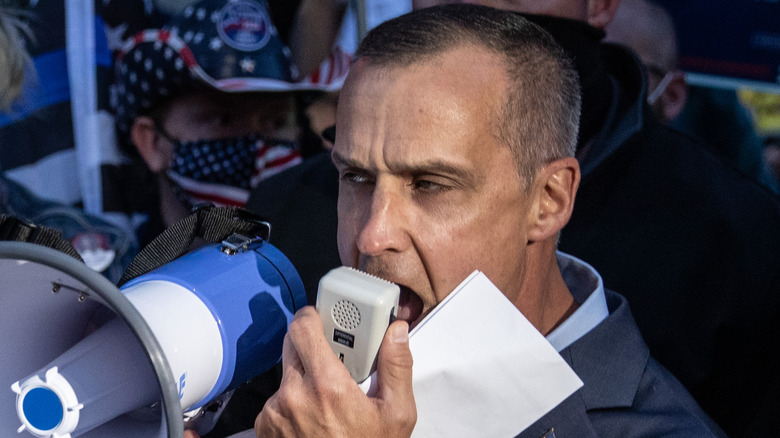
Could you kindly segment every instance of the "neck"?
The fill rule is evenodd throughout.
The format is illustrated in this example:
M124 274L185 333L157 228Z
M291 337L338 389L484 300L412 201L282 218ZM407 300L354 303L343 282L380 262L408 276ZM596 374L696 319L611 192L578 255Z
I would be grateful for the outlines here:
M568 318L576 309L578 305L574 300L561 274L555 253L555 242L538 242L530 244L526 260L526 274L519 293L513 299L514 304L540 333L546 335ZM538 258L533 254L539 251Z
M550 267L548 293L546 306L549 310L543 315L545 316L538 324L537 328L542 334L546 336L562 323L577 309L578 305L574 300L560 273L557 261L554 261Z

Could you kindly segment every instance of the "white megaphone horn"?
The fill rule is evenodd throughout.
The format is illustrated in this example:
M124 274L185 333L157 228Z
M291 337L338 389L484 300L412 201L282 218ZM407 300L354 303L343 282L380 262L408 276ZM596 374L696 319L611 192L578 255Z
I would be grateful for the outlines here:
M26 436L59 438L180 437L183 433L183 414L196 412L214 399L271 368L280 360L283 338L295 311L306 304L306 295L297 272L283 254L262 239L234 235L221 243L204 246L129 282L120 289L76 259L47 247L21 242L0 242L0 356L0 382L7 390L0 390L0 436Z

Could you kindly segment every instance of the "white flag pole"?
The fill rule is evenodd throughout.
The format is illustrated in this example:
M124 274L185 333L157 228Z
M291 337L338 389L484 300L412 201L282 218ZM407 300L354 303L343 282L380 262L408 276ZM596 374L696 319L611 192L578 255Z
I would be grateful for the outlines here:
M66 47L74 137L78 169L78 174L84 208L87 212L94 214L102 214L102 189L100 169L100 149L97 106L96 50L94 0L66 0Z

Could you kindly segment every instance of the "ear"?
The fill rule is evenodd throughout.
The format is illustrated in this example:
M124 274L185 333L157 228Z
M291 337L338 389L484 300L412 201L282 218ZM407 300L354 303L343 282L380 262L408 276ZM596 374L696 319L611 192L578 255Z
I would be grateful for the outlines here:
M569 220L572 213L575 198L581 175L579 165L576 159L572 157L568 157L556 160L542 167L537 173L532 190L533 202L530 211L532 216L528 235L529 241L540 241L555 237Z
M167 148L159 147L158 141L167 141L159 136L152 118L145 116L139 116L134 121L131 131L131 139L149 168L152 172L157 173L161 172L167 169L170 161L170 154Z
M605 29L608 24L612 21L616 14L621 1L622 0L588 0L588 23L592 26L601 29Z
M671 72L672 78L666 87L661 97L661 109L664 120L672 120L678 116L682 111L687 101L687 84L685 78L684 72L678 70Z

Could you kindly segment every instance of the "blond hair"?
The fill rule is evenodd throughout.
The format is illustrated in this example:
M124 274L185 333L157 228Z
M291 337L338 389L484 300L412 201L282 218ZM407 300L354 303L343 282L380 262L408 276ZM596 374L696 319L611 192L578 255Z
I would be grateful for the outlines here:
M0 7L0 110L6 110L19 95L22 89L25 73L32 62L30 56L25 47L23 36L31 36L29 29L20 19L18 15L12 10Z

